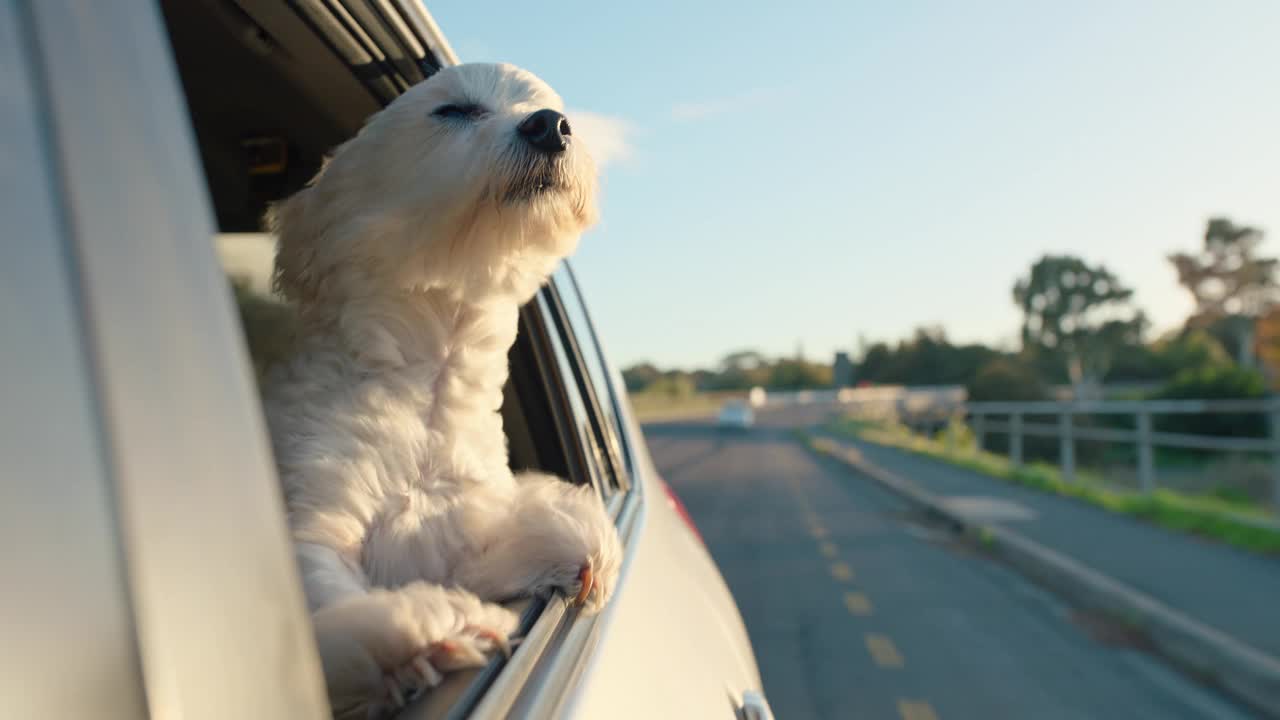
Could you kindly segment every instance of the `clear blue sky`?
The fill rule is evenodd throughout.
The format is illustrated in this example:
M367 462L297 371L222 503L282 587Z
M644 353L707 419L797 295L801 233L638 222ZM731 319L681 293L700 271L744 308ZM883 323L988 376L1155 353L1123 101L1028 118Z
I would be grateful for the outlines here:
M785 3L573 2L496 4L456 1L427 4L463 61L513 61L551 82L572 109L589 112L613 147L605 170L602 223L586 236L574 262L614 364L651 360L663 366L709 365L735 348L791 355L799 342L812 359L855 347L857 338L897 340L923 324L944 326L953 339L1012 344L1020 321L1009 294L1015 279L1045 252L1069 252L1106 265L1131 286L1159 332L1178 325L1191 307L1164 256L1197 247L1206 218L1217 212L1270 231L1263 250L1280 253L1280 3L1273 0L1075 2L794 2Z

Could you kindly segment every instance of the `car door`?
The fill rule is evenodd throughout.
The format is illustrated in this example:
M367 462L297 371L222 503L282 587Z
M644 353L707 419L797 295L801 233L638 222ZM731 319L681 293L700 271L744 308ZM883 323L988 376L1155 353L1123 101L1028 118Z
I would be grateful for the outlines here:
M272 481L270 458L225 282L213 258L211 217L163 27L155 6L144 2L6 1L0 4L4 82L5 268L4 405L6 475L3 531L6 537L5 627L23 627L19 642L5 634L5 682L19 684L0 695L7 717L319 718L326 713L320 672L285 531L280 497Z

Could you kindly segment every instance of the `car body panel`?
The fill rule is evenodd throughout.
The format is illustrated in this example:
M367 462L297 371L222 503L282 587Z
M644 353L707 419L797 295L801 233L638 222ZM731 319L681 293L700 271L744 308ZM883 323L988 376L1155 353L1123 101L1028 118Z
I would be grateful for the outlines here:
M4 461L0 498L0 573L4 580L0 609L4 624L0 656L6 661L0 677L0 717L97 718L122 720L144 716L146 706L120 531L100 428L95 386L77 293L78 280L68 247L68 230L57 174L58 160L50 140L36 49L31 43L29 19L14 2L0 2L0 131L0 171L6 174L0 205L5 235L0 245L0 454Z
M318 717L325 712L323 685L288 536L261 413L228 288L214 257L212 219L189 121L158 9L149 3L88 4L66 0L42 0L28 5L48 96L52 131L85 325L106 449L105 460L124 542L128 583L150 711L188 718Z
M628 461L646 508L629 549L626 582L606 609L601 640L570 709L577 718L732 718L741 706L744 692L764 691L745 624L726 582L697 532L667 496L669 489L653 462L640 425L628 401L616 402L621 432L627 436ZM628 397L620 371L610 365L608 383L613 399ZM596 338L604 355L604 341Z
M605 614L601 637L572 708L571 716L582 718L700 718L733 717L744 690L761 688L758 672L743 623L726 585L704 547L666 500L657 474L645 474L643 491L649 498L625 584L620 587Z

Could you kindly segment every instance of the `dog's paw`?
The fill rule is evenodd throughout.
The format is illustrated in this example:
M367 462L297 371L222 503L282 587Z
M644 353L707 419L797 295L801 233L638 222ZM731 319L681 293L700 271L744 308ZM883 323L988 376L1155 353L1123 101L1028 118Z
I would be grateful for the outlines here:
M415 694L438 685L446 672L484 665L495 652L510 653L510 635L515 631L519 617L499 605L484 602L469 592L419 582L394 590L377 589L320 610L313 617L332 708L336 717L365 719L382 717L405 705Z
M538 533L547 537L551 545L547 550L558 557L535 582L535 590L559 588L587 612L596 613L607 603L616 585L622 562L622 547L615 525L592 488L572 485L556 479L547 482L544 475L528 479L542 484L537 493L539 502L532 503L527 507L532 512L545 502L552 516L544 520L545 526L555 530Z
M567 510L581 523L583 534L582 540L587 549L585 556L577 566L577 573L569 584L563 586L566 593L587 612L594 613L602 609L612 595L620 572L623 553L616 527L599 501L589 494L592 502L586 503L571 502Z

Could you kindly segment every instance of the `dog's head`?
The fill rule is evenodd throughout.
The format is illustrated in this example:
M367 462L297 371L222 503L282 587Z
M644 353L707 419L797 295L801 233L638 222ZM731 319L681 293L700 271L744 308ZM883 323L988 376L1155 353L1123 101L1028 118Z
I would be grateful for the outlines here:
M533 74L509 65L474 64L447 68L411 89L373 117L357 135L341 147L308 187L271 209L267 222L278 238L276 286L289 297L304 304L338 302L367 294L442 287L471 299L498 293L526 297L532 294L558 261L573 251L580 233L595 220L596 170L563 110L561 98Z

